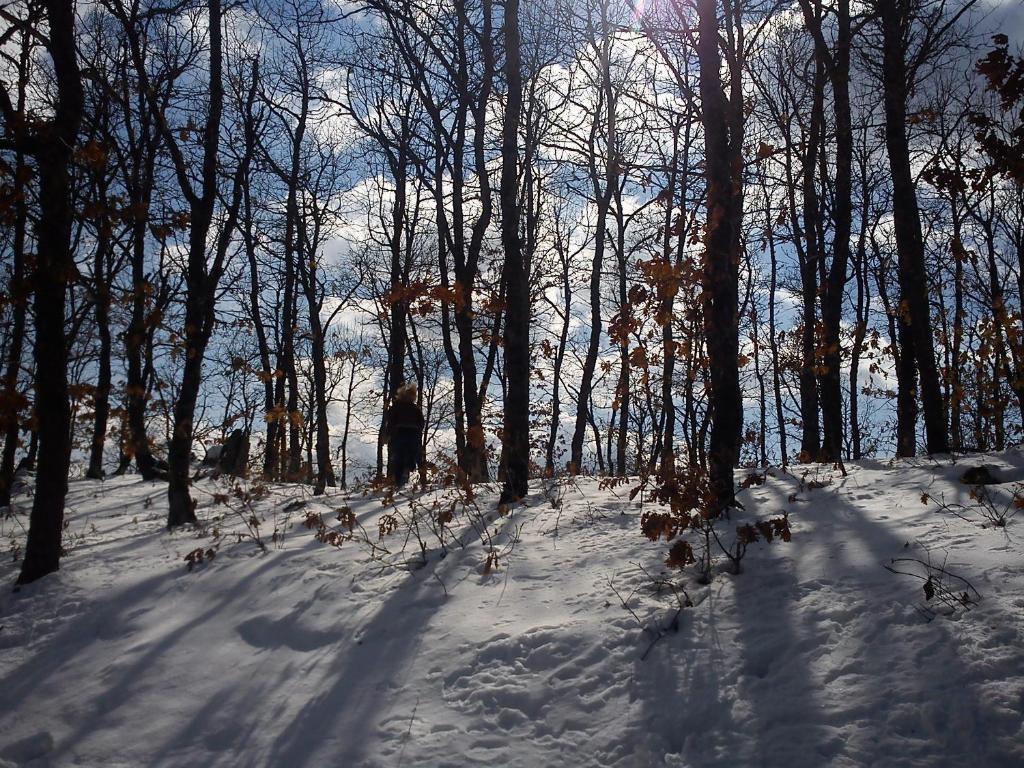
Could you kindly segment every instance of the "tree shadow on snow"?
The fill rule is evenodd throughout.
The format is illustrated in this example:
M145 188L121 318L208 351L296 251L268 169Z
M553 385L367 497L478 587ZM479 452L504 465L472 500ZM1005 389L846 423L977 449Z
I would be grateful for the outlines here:
M793 542L761 546L746 563L746 572L735 580L736 614L743 623L736 635L743 659L737 680L741 699L749 704L755 750L748 764L788 766L810 760L811 764L903 766L964 765L986 755L991 765L1017 764L995 744L994 734L978 719L981 695L947 617L928 622L914 607L922 596L918 583L905 581L883 569L895 556L922 556L879 508L879 499L899 489L903 504L917 501L917 480L899 478L891 487L859 486L858 470L854 467L849 475L820 490L800 492L801 501L789 504L787 495L797 489L780 479L768 480L769 499L755 505L761 517L783 508L792 510ZM930 512L922 505L915 522L925 522Z
M666 636L646 659L635 663L632 696L643 703L639 728L648 730L636 757L646 764L698 768L717 766L959 766L985 760L986 766L1020 765L1022 747L1013 745L1021 721L1005 713L984 714L985 689L948 617L929 622L914 609L921 586L883 570L892 558L908 554L908 540L877 511L879 498L893 489L857 488L857 470L821 490L800 492L801 501L788 502L797 486L789 477L771 478L747 507L763 518L790 509L794 541L751 546L742 574L717 573L702 604L682 611L679 634ZM904 502L915 500L915 479L898 480ZM939 480L949 481L956 472L943 468Z
M308 696L287 723L276 722L277 735L268 751L267 765L307 766L332 765L352 767L383 764L381 755L369 755L368 750L374 746L382 715L396 706L403 696L406 680L414 670L420 648L431 627L431 619L446 600L445 590L433 577L441 567L448 576L465 569L461 578L468 578L477 570L465 564L466 558L481 554L476 547L452 548L442 560L435 551L424 566L411 572L391 593L369 622L360 628L356 637L348 638L334 654L317 662L319 690ZM499 521L494 541L501 541L518 518L510 514ZM471 534L473 526L467 525L459 535ZM483 576L484 581L497 577L492 574Z

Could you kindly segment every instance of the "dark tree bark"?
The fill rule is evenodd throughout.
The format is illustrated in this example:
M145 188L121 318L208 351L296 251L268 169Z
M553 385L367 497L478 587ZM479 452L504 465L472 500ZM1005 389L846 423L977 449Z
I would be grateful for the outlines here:
M570 452L570 470L575 473L582 471L583 449L587 424L591 416L591 402L594 374L596 369L602 331L601 294L601 279L607 235L607 219L618 176L616 112L616 100L610 71L611 40L607 3L601 5L603 38L599 41L601 70L600 91L598 109L604 111L605 148L604 169L597 169L597 132L600 128L599 118L595 118L589 139L591 161L590 174L596 206L596 221L589 293L591 312L590 336L582 371L577 402L575 423ZM597 449L600 455L600 443Z
M253 209L250 184L246 183L243 188L242 224L241 231L249 267L248 310L256 337L261 368L260 375L264 392L264 418L266 425L266 439L262 475L264 480L274 480L276 473L276 430L278 425L274 410L274 390L275 372L271 365L271 353L261 309L259 264L257 259Z
M209 29L209 105L206 124L202 133L202 158L199 193L193 188L182 152L164 115L158 114L166 146L170 152L181 191L189 204L190 220L188 257L185 277L186 289L183 338L184 342L184 362L181 383L173 411L173 429L168 452L168 529L195 522L195 504L190 495L190 463L196 405L201 384L204 354L214 328L217 290L225 267L229 246L238 221L243 182L247 177L255 142L252 108L255 98L257 75L255 63L246 105L245 140L243 155L234 171L225 220L217 238L213 255L208 261L207 240L217 199L218 172L221 125L224 97L222 31L223 18L220 0L209 0L207 8ZM146 80L144 62L138 46L138 38L133 39L133 58L141 79Z
M146 240L157 151L160 133L149 99L138 98L138 123L125 122L129 140L127 150L129 161L125 182L132 204L133 214L131 225L129 259L132 279L131 314L124 338L126 362L126 407L129 432L128 451L134 458L138 470L145 480L156 479L158 472L151 452L146 426L146 408L148 397L146 374L148 353L154 330L148 309L151 305L153 285L146 272ZM131 101L126 96L122 104L126 113L131 114Z
M99 340L97 381L94 394L94 416L90 455L86 477L92 479L104 478L103 462L110 408L110 396L112 373L112 343L110 309L113 278L110 208L107 179L103 168L96 172L97 203L102 209L97 224L97 237L92 279L92 295L96 332Z
M891 262L882 258L881 251L877 243L871 240L875 258L875 275L881 301L885 310L889 327L890 344L897 374L897 410L896 455L900 457L913 457L916 451L917 387L916 369L914 362L913 340L903 314L894 306L889 290L887 278Z
M676 346L673 323L674 317L674 302L677 289L673 286L662 299L657 320L661 324L662 348L662 404L663 414L660 432L660 447L659 456L652 455L652 462L659 460L661 477L667 480L675 473L675 443L676 415L673 394L673 386L675 374ZM676 168L678 157L678 146L676 146L667 181L668 199L664 221L662 248L662 258L668 263L671 251L671 240L672 216L675 209L676 183ZM680 248L677 258L681 258L684 249Z
M300 265L300 275L306 295L310 328L312 364L313 370L313 401L311 410L315 419L315 449L317 468L314 483L314 495L322 495L328 486L333 487L337 484L331 459L330 434L327 413L327 382L325 332L325 326L320 316L322 305L320 297L321 290L318 284L316 261L316 254L311 251L302 258Z
M859 418L860 361L868 327L868 314L871 302L870 287L868 278L867 255L868 224L870 205L870 189L867 167L867 154L863 153L858 163L862 186L860 214L860 228L854 260L854 271L856 282L855 324L854 337L851 350L851 361L849 377L849 419L852 448L852 458L857 461L863 457L862 434Z
M402 243L404 238L407 201L407 160L395 154L391 169L395 187L391 231L389 235L390 263L390 290L387 298L388 326L387 396L385 400L385 409L394 399L396 393L405 381L405 356L407 344L407 326L408 298L405 294L405 275ZM388 456L387 477L395 477L395 457L389 449ZM381 429L385 426L382 416Z
M295 347L295 334L298 322L298 303L296 235L297 200L295 186L289 183L285 235L285 281L281 351L278 364L283 374L280 384L283 423L279 426L280 445L281 479L291 482L300 482L302 442L301 436L302 416L299 406L299 386Z
M12 188L12 202L15 210L12 237L12 268L9 291L9 296L12 304L11 337L7 353L3 384L3 406L1 411L4 440L3 453L0 459L0 508L11 504L11 490L15 469L15 460L20 438L20 414L25 401L18 387L19 373L22 363L28 303L30 292L30 279L26 269L25 254L28 219L28 209L25 198L27 191L25 183L28 171L24 152L18 151L16 155ZM24 111L24 98L20 94L18 111Z
M589 293L591 309L591 331L581 376L579 393L577 401L575 426L570 449L570 468L573 473L582 471L583 450L589 413L589 405L593 384L593 379L596 368L602 330L601 309L601 274L604 256L607 221L608 202L611 186L606 187L607 193L599 197Z
M99 342L98 375L94 398L94 417L90 456L86 477L93 479L102 479L104 475L103 464L105 443L110 409L110 393L112 373L111 359L112 351L112 341L110 327L110 291L103 263L107 258L108 243L102 242L96 255L95 319Z
M446 301L441 303L441 324L442 342L447 362L452 373L455 443L457 460L463 468L462 458L466 455L467 441L462 369L459 357L456 351L453 330L453 305ZM454 293L449 260L451 236L448 219L444 209L446 205L443 188L444 170L440 151L432 169L434 182L434 197L438 235L438 263L442 289L446 292ZM440 130L435 123L435 132Z
M561 262L562 298L561 309L561 323L558 342L553 361L551 419L545 454L545 471L549 476L555 473L555 452L559 433L561 414L561 373L566 350L571 320L572 291L570 276L570 263L566 246L557 245Z
M20 440L21 427L20 422L21 412L26 402L18 387L24 349L28 304L31 294L31 279L26 262L26 242L28 231L28 180L30 173L25 148L16 148L10 201L13 208L11 277L8 292L12 307L10 346L7 351L3 383L3 405L0 409L0 424L3 428L4 440L3 452L0 458L0 507L10 506L11 491L15 470L15 459ZM19 114L24 113L27 99L26 93L31 61L31 48L23 39L18 61L17 95L13 110ZM5 121L9 121L10 115L4 110Z
M341 466L339 484L342 489L347 488L348 454L348 442L351 430L351 423L356 385L356 374L359 363L359 353L353 350L347 360L350 367L346 388L344 425L339 448ZM357 348L361 349L363 344L359 343Z
M219 276L217 264L212 275L207 269L207 239L216 202L218 158L224 95L223 83L222 10L220 0L209 0L207 8L209 33L209 107L202 145L201 191L196 194L185 170L184 161L165 123L165 140L172 151L182 191L189 203L191 218L187 266L184 326L184 365L178 397L174 407L173 431L168 451L168 528L196 522L195 504L190 495L190 455L192 446L195 410L202 377L202 366L207 344L213 329L215 295Z
M294 337L296 321L296 283L294 259L289 257L287 245L284 261L284 282L282 299L280 336L277 352L277 377L274 388L275 404L275 441L272 448L275 465L275 475L278 480L289 480L297 468L291 457L298 452L297 420L293 414L297 414L297 376L295 370ZM285 243L292 239L286 224Z
M71 246L72 213L70 179L73 154L82 118L84 95L76 53L74 4L68 0L46 0L45 8L49 31L46 47L53 62L57 94L53 119L37 127L32 138L39 176L40 206L34 302L36 321L36 377L35 386L39 439L37 480L26 547L18 584L27 584L58 569L62 550L61 541L70 457L70 407L68 396L65 326L65 298L68 283L74 279L75 269ZM17 131L18 120L4 91L5 124L7 132Z
M924 247L916 190L912 170L907 128L907 106L911 76L905 59L906 39L909 21L907 0L882 0L877 4L882 31L882 62L885 123L885 140L892 178L893 200L893 220L899 258L899 278L901 299L900 320L908 327L900 335L909 343L900 350L906 364L914 364L920 377L920 392L925 422L926 449L930 453L949 453L948 423L942 397L934 347L929 299L929 282L925 266Z
M770 200L766 193L766 237L770 260L769 311L769 334L772 365L772 382L774 398L775 412L779 435L780 462L784 469L788 464L787 432L783 407L780 366L776 318L776 296L778 280L778 263L772 214L770 207Z
M149 192L137 188L142 199L140 211L136 214L132 229L132 251L131 256L132 288L130 321L125 336L125 352L127 360L126 383L126 401L127 418L130 434L130 452L134 457L138 471L146 481L156 479L157 474L156 464L151 452L146 426L146 409L148 391L145 373L146 367L146 345L152 334L147 311L152 286L145 271L146 218L149 210ZM145 176L152 178L152 166Z
M815 54L811 114L803 166L802 186L803 190L803 226L806 246L802 249L798 248L803 299L802 354L800 378L801 415L803 423L801 451L806 461L817 461L821 456L818 407L820 402L817 327L818 270L824 258L821 215L816 176L824 141L824 96L825 74L820 57Z
M501 499L508 502L527 495L529 474L529 410L530 366L529 331L531 314L529 285L519 227L518 163L519 146L518 137L522 107L522 81L520 59L519 0L505 0L504 13L505 78L507 91L502 140L502 165L500 181L500 197L504 254L503 275L506 293L504 361L506 388L503 433L506 477Z
M620 476L625 476L632 400L630 388L631 382L631 369L629 335L625 330L619 336L619 377L616 386L616 399L618 403L618 428L616 432L616 439L614 463L609 451L609 470ZM626 250L626 228L627 224L623 208L623 180L619 179L613 196L614 204L614 215L616 226L615 251L617 263L617 295L621 320L628 326L629 316L632 312L628 298L628 256Z
M963 356L962 352L965 316L964 295L964 262L968 257L962 241L962 217L959 207L959 196L954 190L950 197L953 230L951 244L951 255L953 262L953 289L954 307L952 337L952 345L949 353L951 362L948 379L949 383L949 395L948 399L951 416L951 450L958 451L963 449L962 403L964 394Z
M851 40L850 0L838 0L836 11L836 47L831 51L825 40L822 28L823 11L820 0L816 0L813 9L810 0L801 0L804 16L815 42L816 58L822 62L832 88L835 123L835 188L831 213L834 226L832 258L822 290L821 311L823 330L821 357L821 371L819 377L823 427L821 459L828 462L840 461L843 442L843 422L840 342L843 296L850 253L850 240L852 228L852 182L853 138L849 88Z
M719 28L716 0L697 0L698 26L697 54L700 67L700 90L704 130L707 222L703 263L704 323L710 366L709 410L711 430L708 458L711 490L717 513L734 502L734 470L739 458L743 416L738 364L738 294L740 251L740 223L742 215L742 186L743 96L738 70L731 70L730 97L726 96L721 78L721 59L718 46Z
M895 361L896 365L898 387L897 398L897 437L896 456L901 457L913 457L916 453L916 429L918 409L917 392L917 369L914 363L915 359L914 336L904 316L897 310L892 310L897 313L895 320L896 338L900 353Z
M814 330L816 282L816 273L814 257L808 250L811 236L804 238L805 226L801 225L797 209L797 182L793 167L793 147L787 147L785 157L786 187L789 203L788 208L794 248L797 254L801 279L801 294L804 320L800 340L801 355L799 375L799 407L801 419L800 453L804 458L815 459L820 452L820 430L817 382L814 372L815 348ZM807 178L810 173L810 194L816 195L813 179L814 163L805 159L803 170L805 192L803 202L805 225L808 209ZM817 136L816 122L813 118L809 133L806 141L806 155L816 154ZM812 108L812 113L818 114L818 110ZM813 231L813 222L807 231Z
M472 152L479 192L480 214L471 228L470 239L461 262L456 253L456 286L455 323L459 336L459 353L467 437L461 466L471 482L486 482L489 478L485 435L482 418L483 399L478 388L475 345L473 292L477 279L484 238L493 214L490 181L486 155L488 104L493 86L495 63L492 38L492 3L488 0L482 0L479 38L481 47L482 68L479 90L474 101L469 96L469 83L466 84L467 102L472 104L473 130ZM461 1L458 5L459 23L468 26L467 5Z

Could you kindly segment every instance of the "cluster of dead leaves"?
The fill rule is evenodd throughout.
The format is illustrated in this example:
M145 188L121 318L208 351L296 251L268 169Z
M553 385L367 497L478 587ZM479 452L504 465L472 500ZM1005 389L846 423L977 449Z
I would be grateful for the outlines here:
M212 562L217 555L217 549L213 547L204 548L198 547L187 554L184 558L189 572L193 571L196 567L207 562Z
M791 533L789 525L788 516L783 516L766 520L756 521L755 523L738 526L736 530L738 541L744 545L763 540L769 543L778 538L785 542L791 542Z
M321 514L312 511L307 512L303 523L305 527L314 531L314 538L319 542L339 548L345 541L351 540L356 522L355 516L351 509L346 506L338 510L336 518L348 532L346 532L328 527Z

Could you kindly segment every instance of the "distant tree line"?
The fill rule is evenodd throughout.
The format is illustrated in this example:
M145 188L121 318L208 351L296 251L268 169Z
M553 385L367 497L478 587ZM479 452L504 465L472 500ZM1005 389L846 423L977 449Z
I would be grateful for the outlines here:
M564 472L651 476L666 484L687 467L706 469L716 511L732 504L736 466L1005 448L1021 441L1024 382L1024 62L1006 36L972 37L973 0L706 0L648 3L637 0L249 0L225 5L221 0L15 0L0 9L0 318L0 505L9 505L18 466L36 471L29 534L20 580L27 583L58 568L72 452L92 479L131 471L168 484L169 528L196 521L190 487L194 452L239 428L257 437L254 472L267 481L311 483L316 493L353 481L355 455L372 453L368 476L387 475L382 419L400 385L415 380L425 417L423 480L501 481L506 503L526 495L528 478Z

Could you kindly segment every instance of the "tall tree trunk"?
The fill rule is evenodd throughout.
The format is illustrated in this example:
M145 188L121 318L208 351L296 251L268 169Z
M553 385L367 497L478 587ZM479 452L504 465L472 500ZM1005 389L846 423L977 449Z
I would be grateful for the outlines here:
M767 443L767 389L764 372L761 363L760 325L757 309L753 308L751 315L752 327L750 337L752 347L755 377L758 383L759 395L759 423L758 442L760 466L766 467L768 463L766 441Z
M629 428L631 397L630 387L631 381L629 341L628 331L624 330L619 339L620 370L616 390L616 397L618 401L619 425L617 432L614 471L617 476L625 476ZM625 225L622 204L621 188L617 188L615 196L616 200L615 214L616 224L616 252L618 264L618 297L621 313L632 314L627 295L627 271L628 267L625 249ZM622 317L623 321L628 325L628 317ZM611 456L609 462L611 469Z
M299 201L300 185L304 167L303 157L310 105L310 85L306 52L300 43L295 43L295 50L299 88L296 123L291 137L291 149L288 168L278 170L287 186L285 259L294 266L297 282L296 289L301 289L306 299L313 373L313 388L307 413L309 437L306 465L306 480L313 476L312 455L314 443L318 468L315 476L314 495L322 495L328 485L335 486L334 470L331 463L326 384L325 331L320 316L321 304L316 274L316 253L307 250L307 231ZM292 350L288 349L292 357L289 375L289 428L290 432L289 479L297 480L301 462L301 440L296 439L301 421L297 418L298 382ZM297 300L291 315L297 324Z
M770 346L772 361L772 377L776 420L779 433L780 462L783 468L788 464L787 438L781 387L781 379L776 318L776 297L778 277L778 265L773 224L770 206L770 198L766 195L766 223L767 242L770 258L769 319Z
M800 340L801 356L799 372L799 408L801 419L800 455L804 458L815 459L820 451L820 446L817 381L814 372L815 341L813 327L813 319L816 315L815 303L816 277L813 256L808 251L811 236L804 237L804 227L797 212L797 182L793 168L792 150L788 147L785 154L786 188L789 202L788 209L793 242L799 265L804 320ZM808 163L805 157L803 172L804 176L804 216L806 219L808 206L807 183ZM808 155L816 144L816 140L808 138L806 142ZM816 195L812 178L809 192ZM817 135L812 124L811 137ZM812 318L810 327L807 318Z
M723 90L720 55L718 47L719 29L716 0L697 0L698 32L697 54L700 67L700 90L704 130L707 222L703 263L704 320L710 367L709 413L712 425L708 455L711 490L716 513L734 502L734 470L739 458L743 416L738 366L738 333L739 233L742 210L742 189L740 156L742 143L742 107L729 100ZM741 98L733 82L732 95Z
M177 171L183 191L190 200L191 224L186 282L184 338L184 368L174 413L173 428L168 457L168 528L195 522L195 504L190 495L190 462L193 439L195 409L201 382L204 355L215 325L217 292L238 218L242 200L241 186L247 181L256 139L252 109L258 81L257 64L252 64L252 78L247 97L244 120L245 142L243 154L234 172L224 222L218 236L212 258L208 259L207 239L217 198L218 154L223 103L222 60L222 20L220 0L208 0L210 94L208 122L204 130L202 192L196 196L182 166L178 164Z
M859 418L859 385L860 360L868 326L868 314L871 301L867 276L866 251L868 208L868 197L866 189L862 206L860 231L854 264L854 270L856 281L856 323L851 350L851 361L849 377L849 418L852 449L852 458L857 461L863 457L862 436Z
M481 0L481 27L477 36L481 47L482 70L475 94L471 94L471 85L468 78L462 81L461 90L472 115L473 123L472 152L480 211L472 225L468 245L463 237L456 253L456 296L454 318L458 336L459 367L462 375L462 392L466 429L466 439L460 465L470 482L486 482L489 478L486 439L482 417L484 398L478 387L474 321L474 292L485 235L493 214L487 152L489 137L487 124L489 116L488 109L496 66L493 45L491 0ZM464 30L470 28L465 0L461 0L457 5L459 24ZM457 166L455 177L460 201L462 196L464 166ZM456 234L462 224L456 223Z
M76 54L74 4L69 0L45 0L49 31L47 48L53 63L57 89L57 100L53 120L41 128L41 141L36 153L39 175L40 211L35 278L36 341L35 346L36 372L35 390L39 428L39 450L37 479L26 546L18 583L29 583L58 569L70 457L70 407L68 396L65 326L65 297L68 283L76 273L70 244L72 217L70 179L71 164L82 118L84 95Z
M296 235L298 211L295 155L301 153L301 149L293 146L291 167L281 174L288 189L285 212L284 255L285 276L283 294L281 344L278 356L278 367L282 374L274 393L277 398L277 413L280 420L277 431L279 440L278 454L280 479L290 482L298 482L301 463L301 433L302 416L299 406L299 386L296 366L295 337L298 323L297 294L297 262ZM304 120L296 128L297 133L301 131Z
M309 314L313 376L313 411L315 418L315 449L317 468L314 484L314 495L322 495L328 486L333 487L337 484L331 460L330 437L327 409L325 330L320 317L320 302L317 298L317 287L315 254L307 254L309 261L304 261L302 269Z
M873 239L872 244L877 268L875 274L881 300L886 314L889 327L890 345L894 359L897 378L897 410L896 453L897 457L913 457L916 451L917 387L916 371L914 360L913 340L903 314L894 306L890 296L886 276L889 270L889 263L882 259L880 250Z
M286 421L281 431L282 443L281 459L282 463L282 478L290 482L301 482L303 416L299 402L299 383L298 370L296 365L295 334L298 327L298 294L297 279L295 267L296 256L293 251L286 259L290 265L291 279L291 290L286 292L286 300L284 336L282 365L287 389L285 404Z
M243 190L243 219L242 234L249 267L249 313L257 341L257 346L261 367L260 376L264 390L264 419L266 426L266 437L262 475L264 480L273 480L275 476L276 456L276 448L278 421L274 412L274 389L275 373L271 366L270 349L261 311L259 267L256 256L256 245L253 229L253 218L250 186L247 182Z
M153 286L146 273L146 245L157 156L161 138L159 123L160 102L144 89L138 88L139 93L129 95L132 89L128 72L129 61L123 61L122 77L126 84L122 97L122 108L126 115L137 114L137 121L126 120L127 148L130 164L125 170L125 183L132 211L128 258L131 271L131 309L128 325L123 336L126 365L125 409L128 434L125 441L126 453L132 458L144 480L155 480L159 475L150 447L146 425L146 409L152 383L150 362L157 318L148 316L148 309L153 299ZM168 98L165 92L160 98Z
M573 473L583 471L583 451L594 375L596 368L602 330L601 311L601 278L605 244L608 205L606 196L602 196L598 201L597 222L591 271L589 294L591 309L591 325L590 336L583 365L577 402L575 426L570 449L570 468Z
M952 362L950 376L951 447L955 452L963 449L962 403L964 395L963 373L961 366L964 361L962 351L965 316L964 299L964 261L968 257L961 238L961 220L957 211L955 197L950 201L953 212L953 226L952 253L954 272L954 312L951 357Z
M594 449L597 461L598 475L605 475L605 460L600 431L593 413L593 402L591 399L588 404L587 413L587 421L591 428L594 442Z
M149 205L149 193L136 187L143 201L132 225L132 252L130 257L132 274L131 316L125 336L125 352L127 360L126 383L126 404L130 452L135 460L137 469L145 480L154 480L157 475L156 465L150 449L146 425L147 388L145 374L145 347L152 331L148 326L147 305L150 299L152 284L148 281L145 271L145 246Z
M111 367L112 343L110 327L110 285L113 277L107 271L110 247L109 220L105 212L98 223L99 231L94 269L94 309L97 333L100 343L97 381L94 398L94 417L90 456L86 477L93 479L102 479L104 475L103 467L104 451L110 407ZM105 208L110 204L104 191L100 198Z
M207 309L197 291L192 291L186 300L185 327L186 352L182 377L173 411L174 428L168 448L168 491L169 509L167 526L171 528L195 522L195 504L190 495L190 468L195 412L198 396L202 381L202 365L209 336L204 331ZM205 231L202 248L205 257Z
M568 249L558 246L561 263L562 291L561 322L558 346L555 352L552 377L552 403L551 420L545 455L545 471L549 476L555 473L554 456L559 433L561 413L560 391L561 385L561 372L566 350L571 320L572 290Z
M818 195L816 173L824 139L824 98L825 72L820 56L815 55L811 116L806 153L803 164L803 225L806 241L800 266L803 304L802 354L800 381L801 416L803 423L801 450L805 460L815 461L821 458L818 409L819 405L819 348L816 330L817 322L818 271L824 258L823 250L821 212Z
M675 237L675 264L672 283L662 299L657 320L662 328L662 347L663 361L662 384L662 422L660 432L660 455L652 455L652 461L660 461L659 472L665 481L675 474L675 449L676 409L673 393L678 345L675 339L675 300L678 290L677 275L682 271L689 238L689 226L680 226ZM681 188L680 200L685 202L686 181L689 175L689 149L691 145L693 121L687 116L681 136L678 130L673 132L673 155L666 181L668 203L663 221L662 246L662 257L667 265L672 258L676 189ZM683 216L684 204L680 204L678 215ZM681 157L684 166L678 166Z
M502 497L506 502L524 497L528 490L530 441L529 436L530 368L529 329L531 316L528 277L519 230L518 169L518 136L522 107L522 80L520 66L519 0L504 0L505 75L507 90L502 139L502 165L500 181L500 197L504 254L503 275L506 292L506 303L504 337L506 390L503 435L506 475Z
M27 310L30 287L29 277L26 273L25 253L28 217L27 213L25 181L28 171L24 153L19 151L16 155L12 195L15 213L12 237L12 269L9 292L12 304L11 341L8 349L3 384L3 396L2 421L4 433L3 455L0 459L0 507L9 506L20 434L20 415L25 400L17 388L23 353ZM25 108L22 99L19 109Z
M920 377L920 390L925 422L926 447L929 453L949 453L949 443L947 417L943 404L933 341L929 299L929 287L920 217L912 170L907 131L908 71L905 59L906 4L903 0L881 0L878 5L883 35L882 58L886 145L893 185L893 220L899 258L899 275L901 299L900 315L906 315L907 332L900 335L913 340L912 347L904 346L902 354L913 359Z
M599 174L596 168L596 130L590 136L591 152L591 181L596 201L596 224L589 292L591 315L590 337L583 365L577 402L575 426L570 449L570 466L573 473L582 471L583 451L587 422L591 418L593 377L596 369L602 331L601 294L602 269L607 235L607 220L613 193L617 183L618 166L617 149L616 106L610 72L611 34L605 34L601 42L601 79L600 104L604 109L606 140L606 155L603 173ZM608 33L607 5L602 5L602 30Z
M390 287L387 299L389 323L388 330L387 396L384 404L386 408L394 400L395 394L405 381L405 354L408 341L407 318L409 299L406 293L405 271L403 267L403 242L406 225L407 187L407 161L404 155L404 146L394 158L389 157L395 186L392 213L392 228L389 236L390 262ZM395 477L395 457L389 449L387 471L388 477ZM381 428L385 426L382 417Z
M453 322L453 307L451 302L445 301L441 303L441 324L442 344L452 375L454 418L456 456L461 462L461 457L465 456L467 439L461 365L456 349L452 330ZM441 151L438 146L433 168L435 213L438 232L438 265L442 288L447 292L456 293L451 281L448 242L451 234L447 214L447 205L444 193L445 173Z
M343 489L347 488L348 450L348 443L351 427L351 419L356 380L356 372L358 364L358 355L354 352L348 362L351 366L346 390L345 411L345 416L340 448L341 471L340 476L340 487Z
M835 164L835 192L832 203L834 234L832 245L832 258L823 287L821 305L823 331L820 382L823 429L822 461L840 462L843 443L843 427L840 344L843 297L849 259L852 224L852 184L853 138L849 88L851 40L850 0L838 0L836 11L836 42L834 50L830 52L822 31L822 10L819 2L812 11L808 0L801 0L805 16L814 38L817 58L824 63L832 87L836 137Z
M185 301L184 334L184 366L181 383L174 409L173 430L168 451L168 528L195 522L195 504L190 495L190 457L193 438L195 409L201 382L203 358L212 328L213 304L217 286L211 282L207 267L207 236L211 225L216 198L218 157L223 99L222 17L220 0L208 0L209 56L209 111L203 136L202 191L197 197L185 176L181 175L182 186L189 185L191 221L186 279L187 293Z

